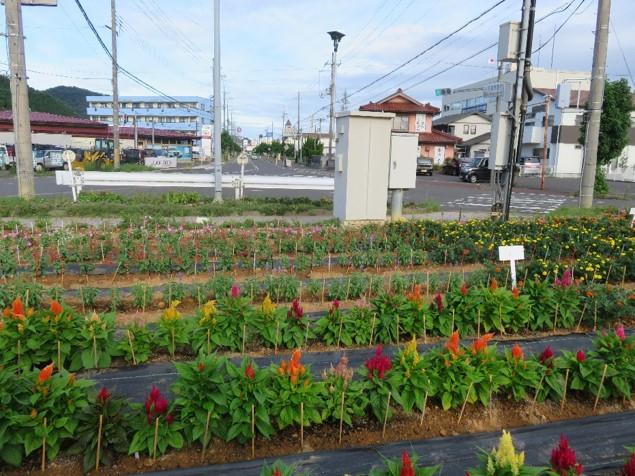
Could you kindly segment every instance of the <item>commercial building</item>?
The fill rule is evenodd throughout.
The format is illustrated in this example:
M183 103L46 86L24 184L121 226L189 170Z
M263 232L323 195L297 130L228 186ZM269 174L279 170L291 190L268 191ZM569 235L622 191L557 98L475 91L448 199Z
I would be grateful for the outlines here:
M136 120L136 127L159 130L168 130L200 133L202 124L211 124L213 120L212 101L208 98L193 96L178 96L171 99L159 96L119 96L119 109L120 125L125 126L133 126ZM112 96L86 96L87 105L86 114L92 120L112 125L113 120L112 103Z

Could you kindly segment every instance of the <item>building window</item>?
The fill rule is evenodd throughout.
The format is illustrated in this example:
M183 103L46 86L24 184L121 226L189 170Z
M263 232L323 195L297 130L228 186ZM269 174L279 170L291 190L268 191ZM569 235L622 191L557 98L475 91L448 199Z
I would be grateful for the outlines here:
M471 135L475 135L476 133L476 125L472 125L470 128L470 133Z
M467 124L465 124L463 128L463 133L465 134L469 134L469 125Z
M403 114L398 114L393 120L393 130L402 131L408 131L408 116Z

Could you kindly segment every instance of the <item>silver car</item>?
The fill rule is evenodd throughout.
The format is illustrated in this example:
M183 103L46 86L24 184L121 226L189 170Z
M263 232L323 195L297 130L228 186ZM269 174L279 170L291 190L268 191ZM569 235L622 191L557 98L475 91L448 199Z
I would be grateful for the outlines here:
M61 150L51 149L53 150L43 150L33 151L33 164L34 170L40 172L45 170L58 169L68 170L68 163L63 160L63 151Z

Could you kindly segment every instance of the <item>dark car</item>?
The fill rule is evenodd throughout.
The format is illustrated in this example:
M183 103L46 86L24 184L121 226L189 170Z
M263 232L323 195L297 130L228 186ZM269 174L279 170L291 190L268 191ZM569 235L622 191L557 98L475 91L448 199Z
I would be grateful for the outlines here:
M469 158L463 157L458 159L453 158L451 159L446 159L442 170L444 175L451 175L460 176L460 171L462 166L469 163L473 159Z
M417 157L417 166L416 173L426 175L433 176L433 159L426 157Z
M490 179L491 172L488 164L489 160L488 156L483 158L475 158L470 162L461 167L460 176L463 181L474 183L481 181L489 181Z
M123 149L121 157L121 163L143 163L144 155L144 151L137 149Z

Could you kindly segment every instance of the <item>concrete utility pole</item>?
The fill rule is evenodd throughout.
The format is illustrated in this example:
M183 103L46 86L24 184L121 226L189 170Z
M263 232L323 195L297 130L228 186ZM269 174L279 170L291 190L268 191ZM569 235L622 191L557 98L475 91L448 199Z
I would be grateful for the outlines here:
M10 61L10 84L12 104L12 115L15 144L17 179L19 196L25 199L32 199L35 195L33 166L29 102L24 47L24 42L21 5L21 0L6 0L5 9Z
M552 98L552 96L548 94L545 98L545 114L543 146L543 154L541 168L541 179L540 186L541 190L544 190L545 169L546 169L548 159L549 145L548 135L549 127L549 121L550 105Z
M120 155L119 132L119 107L118 84L117 40L116 6L116 0L111 0L111 38L112 60L112 88L113 132L113 158L114 168L116 169L120 167Z
M214 200L217 202L222 202L222 159L221 138L222 116L221 70L220 45L220 0L214 0L214 51L213 74L214 100L214 155L215 185Z
M298 91L297 117L297 141L298 145L299 161L301 164L302 160L302 136L300 126L300 91Z
M333 138L335 123L336 95L336 80L337 58L338 44L345 35L343 33L336 31L330 31L328 33L333 41L333 47L331 67L331 80L329 94L330 92L330 104L329 127L329 149L327 158L330 158L333 154Z
M579 208L591 208L593 204L594 190L597 162L597 156L603 99L606 76L605 73L611 0L598 0L598 6L591 83L589 100L587 129L585 139L583 171L580 187Z

